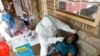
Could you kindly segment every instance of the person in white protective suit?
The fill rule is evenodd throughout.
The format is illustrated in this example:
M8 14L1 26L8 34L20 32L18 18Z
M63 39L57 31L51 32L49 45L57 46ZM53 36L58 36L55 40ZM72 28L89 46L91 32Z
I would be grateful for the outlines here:
M47 56L48 49L48 45L49 46L52 44L54 44L58 41L62 41L63 39L63 37L57 37L56 39L56 35L57 31L56 33L57 29L61 29L68 32L75 33L76 31L75 30L70 28L67 24L65 24L58 20L53 18L54 17L52 17L48 15L46 15L46 17L45 15L41 21L40 21L36 27L36 31L39 36L40 45L41 47L40 56Z

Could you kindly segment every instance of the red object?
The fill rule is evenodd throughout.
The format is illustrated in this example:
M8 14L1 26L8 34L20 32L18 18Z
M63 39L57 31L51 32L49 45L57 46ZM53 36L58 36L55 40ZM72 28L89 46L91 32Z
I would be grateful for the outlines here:
M10 56L9 47L5 42L0 42L0 56Z

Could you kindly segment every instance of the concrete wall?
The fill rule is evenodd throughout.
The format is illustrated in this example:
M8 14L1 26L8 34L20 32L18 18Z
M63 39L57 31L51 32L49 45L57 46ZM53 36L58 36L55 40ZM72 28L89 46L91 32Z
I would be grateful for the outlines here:
M47 6L48 14L55 17L68 24L73 28L79 31L77 32L79 36L78 45L79 43L79 56L100 56L100 24L99 27L93 27L89 25L76 21L72 19L67 18L60 15L54 13L54 2L53 1L55 0L47 0Z

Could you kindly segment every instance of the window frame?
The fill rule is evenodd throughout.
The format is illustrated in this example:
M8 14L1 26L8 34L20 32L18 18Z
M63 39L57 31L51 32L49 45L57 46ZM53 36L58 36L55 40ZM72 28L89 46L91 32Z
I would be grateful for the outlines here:
M57 4L59 1L58 0L54 0L54 11L55 13L69 18L83 23L87 24L91 26L94 26L95 27L99 25L100 19L100 14L99 16L100 12L100 2L98 2L98 8L95 20L87 19L89 17L84 17L77 14L71 13L66 11L66 12L59 9L58 8ZM97 3L96 1L95 3ZM74 0L74 2L75 2L75 1Z

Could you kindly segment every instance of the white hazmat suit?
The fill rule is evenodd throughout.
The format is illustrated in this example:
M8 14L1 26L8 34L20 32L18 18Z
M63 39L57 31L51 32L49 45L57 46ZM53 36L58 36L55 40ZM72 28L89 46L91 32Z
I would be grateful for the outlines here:
M46 17L45 15L41 21L40 21L36 27L36 30L39 36L40 45L41 47L40 56L47 56L48 49L48 45L49 46L54 43L54 45L57 41L61 41L64 39L61 37L57 37L56 39L56 33L57 29L61 29L65 31L75 33L76 31L72 29L66 24L65 24L58 20L53 18L54 17L52 17L48 15L46 15Z

